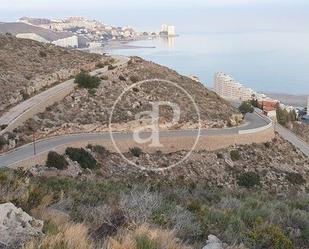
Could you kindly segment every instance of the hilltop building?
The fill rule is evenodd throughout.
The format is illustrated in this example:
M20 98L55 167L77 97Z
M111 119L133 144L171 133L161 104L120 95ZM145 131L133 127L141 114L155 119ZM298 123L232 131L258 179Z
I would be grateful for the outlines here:
M250 88L247 88L235 80L229 75L228 75L221 72L220 73L216 73L214 79L214 89L217 94L223 98L234 101L244 101L251 100L253 96L256 96L257 94L255 91Z
M20 22L12 23L0 23L0 33L4 34L9 33L19 38L29 39L37 41L46 43L50 43L58 46L76 48L81 47L79 43L83 41L76 35L70 32L56 32L35 26Z

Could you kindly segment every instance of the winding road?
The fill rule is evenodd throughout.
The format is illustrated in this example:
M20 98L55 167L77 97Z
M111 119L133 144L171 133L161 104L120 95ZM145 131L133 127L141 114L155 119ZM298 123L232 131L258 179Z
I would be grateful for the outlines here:
M60 146L76 142L84 142L91 141L106 140L107 142L111 140L110 135L107 131L102 133L86 133L71 135L67 135L50 138L36 141L36 149L37 155L46 152L50 151ZM263 117L257 113L246 114L246 123L243 125L238 127L221 129L213 129L201 130L201 137L214 136L221 136L228 135L239 134L252 131L253 132L257 129L267 129L268 126L271 125L271 121ZM33 144L31 143L18 148L14 150L0 156L0 167L4 167L9 166L18 162L30 159L34 156ZM160 131L160 137L197 137L197 130L179 130L177 131ZM122 133L116 132L112 134L116 141L127 140L132 139L132 133ZM144 132L143 136L147 136L149 134Z
M66 81L48 89L47 90L36 95L27 100L24 101L12 108L10 110L0 117L0 125L8 125L4 130L0 131L0 135L6 132L11 131L19 126L25 121L36 114L44 111L47 106L50 106L61 99L62 99L71 92L73 91L76 86L73 79L71 79ZM127 63L130 59L128 57L120 56L114 56L112 57L118 61L113 66L120 66ZM102 74L108 71L108 66L95 70L89 74L93 76Z
M76 85L74 83L74 79L72 79L55 86L25 101L14 107L6 113L0 118L0 124L8 125L7 128L1 131L0 135L17 127L23 122L43 110L57 101L56 99L62 99L73 90ZM49 138L36 141L36 155L38 155L53 150L58 147L71 144L76 142L101 141L111 142L111 138L109 132L103 132L101 133L85 133L70 135L66 135ZM212 129L202 130L200 134L203 137L248 134L265 130L272 127L272 122L257 112L246 115L246 124L237 127L221 129ZM0 167L6 167L25 160L32 159L34 156L34 147L33 143L30 143L3 154L0 157ZM176 131L160 131L159 134L161 138L176 137L197 137L197 130L178 130ZM114 132L113 137L116 141L127 140L133 140L133 136L132 133L124 133ZM116 67L125 64L129 61L129 58L121 56L113 56L117 60ZM108 68L106 67L91 72L92 75L98 75L107 72ZM143 136L147 136L150 134L146 132L141 135Z

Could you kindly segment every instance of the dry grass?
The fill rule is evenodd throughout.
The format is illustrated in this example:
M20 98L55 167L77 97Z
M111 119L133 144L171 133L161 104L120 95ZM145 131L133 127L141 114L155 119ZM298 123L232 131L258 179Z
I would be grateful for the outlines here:
M146 225L142 225L134 231L124 234L120 234L115 238L111 238L107 243L104 249L191 249L191 247L188 247L181 244L177 238L175 238L174 233L170 231L168 231L157 229L153 229Z
M52 235L48 235L44 237L39 241L33 241L27 244L23 249L92 249L96 248L88 236L88 229L85 225L81 224L69 224L61 227L59 233Z

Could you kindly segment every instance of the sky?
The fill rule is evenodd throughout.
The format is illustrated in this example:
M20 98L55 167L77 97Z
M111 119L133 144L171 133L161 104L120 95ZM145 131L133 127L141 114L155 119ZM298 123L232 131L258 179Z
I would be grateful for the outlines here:
M51 0L12 0L6 1L2 0L0 11L0 21L14 21L23 16L57 18L63 18L69 16L84 16L92 19L96 19L115 26L130 26L134 27L140 31L157 31L162 23L175 24L179 33L202 32L245 32L249 30L255 32L268 30L273 31L300 32L309 32L309 0L154 0L118 0L114 1L108 0Z

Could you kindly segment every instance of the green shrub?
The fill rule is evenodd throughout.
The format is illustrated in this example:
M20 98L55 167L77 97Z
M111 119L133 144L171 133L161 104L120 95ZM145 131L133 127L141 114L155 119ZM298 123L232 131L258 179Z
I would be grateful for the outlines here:
M7 145L8 143L8 142L1 134L0 136L0 149L2 149L4 145Z
M5 183L7 181L8 177L8 176L6 172L7 171L1 170L0 171L0 184Z
M79 163L82 168L86 169L86 168L90 169L94 169L98 167L96 159L89 153L89 152L82 148L67 148L66 150L66 154L68 155L70 159Z
M254 108L250 102L251 101L244 101L244 103L243 101L239 107L239 111L244 115L248 113L252 113L254 112Z
M280 228L274 225L261 225L253 230L253 231L248 232L246 235L249 240L250 241L248 241L252 248L262 248L283 249L293 249L295 248L292 242L283 232Z
M241 156L238 150L234 150L230 152L230 156L232 160L233 161L237 161L241 159Z
M90 74L83 71L82 72L78 74L75 78L75 83L78 84L79 87L84 88L90 89L97 88L100 84L100 80L99 78L95 76L91 76Z
M45 221L44 224L43 229L43 233L46 235L55 235L59 233L59 229L57 225L50 221Z
M159 243L151 239L146 235L139 235L135 237L136 247L138 249L160 249Z
M253 172L246 172L244 173L243 173L237 177L237 181L238 185L243 187L250 188L254 187L255 186L260 185L260 177L257 173Z
M137 147L132 147L134 148L130 148L129 150L131 154L135 157L140 157L142 154L143 153L142 149Z
M45 195L45 194L42 189L38 186L33 186L30 191L29 194L28 200L26 204L25 210L29 211L34 208L39 206L42 202L43 198Z
M58 154L57 152L52 151L48 153L47 161L46 162L46 166L49 168L55 168L61 170L67 169L68 163L63 155Z
M291 184L296 185L302 185L306 183L306 181L301 174L297 173L295 173L289 172L288 174L287 172L286 178Z

